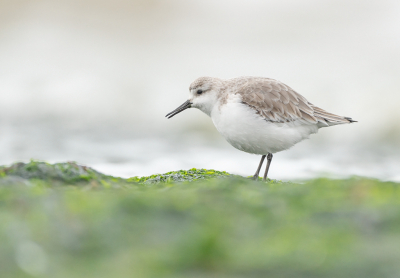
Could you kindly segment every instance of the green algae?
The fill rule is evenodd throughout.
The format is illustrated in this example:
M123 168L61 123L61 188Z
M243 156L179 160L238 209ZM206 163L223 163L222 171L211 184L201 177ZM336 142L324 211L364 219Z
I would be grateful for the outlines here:
M236 176L223 171L219 171L207 169L198 169L194 168L187 170L172 171L167 173L141 177L134 177L126 179L105 175L89 167L77 164L76 162L70 162L50 164L42 161L31 160L28 164L23 162L15 163L9 166L0 166L0 184L16 182L17 183L25 182L26 183L34 183L40 181L46 182L49 187L54 186L71 185L110 188L112 187L127 186L134 184L148 184L186 182L190 182Z
M89 167L77 164L76 162L70 162L50 164L46 162L32 160L27 163L20 162L7 166L0 166L0 184L12 184L14 180L15 183L36 184L46 185L50 187L68 185L84 186L93 188L104 187L119 187L128 185L130 182L124 179L105 175Z
M205 169L199 169L193 168L189 170L170 171L164 174L158 174L145 177L133 177L128 179L128 181L131 181L145 184L164 183L183 182L187 182L217 178L235 176L224 171L209 170Z

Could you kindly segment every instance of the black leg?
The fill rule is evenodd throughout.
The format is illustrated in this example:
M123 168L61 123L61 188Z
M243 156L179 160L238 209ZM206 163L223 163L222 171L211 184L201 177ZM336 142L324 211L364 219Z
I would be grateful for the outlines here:
M267 157L267 164L264 176L263 181L265 181L267 177L269 169L273 156L270 152Z
M257 180L259 175L259 173L261 169L263 163L266 156L267 155L262 155L259 165L256 172L253 177L254 180Z

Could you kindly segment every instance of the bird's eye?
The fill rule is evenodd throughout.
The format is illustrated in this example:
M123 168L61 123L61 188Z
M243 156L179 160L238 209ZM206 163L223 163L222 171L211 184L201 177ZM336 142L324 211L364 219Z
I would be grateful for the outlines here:
M199 95L203 93L203 90L199 89L198 91L197 89L197 94Z

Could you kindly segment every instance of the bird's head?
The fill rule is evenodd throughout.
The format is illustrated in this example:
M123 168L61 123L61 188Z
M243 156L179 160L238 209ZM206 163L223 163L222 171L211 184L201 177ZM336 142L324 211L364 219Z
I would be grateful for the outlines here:
M170 118L188 108L194 107L199 109L205 113L210 116L212 110L217 101L223 87L223 82L221 79L209 77L200 77L191 84L189 88L189 99L183 104L173 111L166 115L166 117Z

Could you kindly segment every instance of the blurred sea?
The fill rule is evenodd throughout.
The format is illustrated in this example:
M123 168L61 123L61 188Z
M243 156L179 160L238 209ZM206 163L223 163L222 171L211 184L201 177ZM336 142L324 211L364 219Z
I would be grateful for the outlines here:
M3 128L3 135L0 141L1 152L0 165L8 164L18 160L27 161L31 158L43 160L50 162L73 161L90 166L104 173L122 177L142 176L182 169L199 168L215 169L245 176L253 175L261 157L236 150L216 134L214 138L202 133L177 134L171 129L171 135L136 137L128 133L112 130L106 130L66 131L59 127L53 128L33 126ZM356 175L378 178L384 180L400 181L400 151L392 146L377 146L373 148L362 142L345 144L315 140L327 129L321 129L318 134L286 151L275 154L270 171L271 178L283 180L297 180L318 177L343 178ZM331 127L338 132L344 134L353 126L345 126ZM202 113L198 110L193 111L189 110L188 113ZM210 119L209 126L213 125Z
M307 0L303 1L223 1L163 1L151 0L123 1L64 0L56 1L0 1L0 164L7 164L20 160L38 159L52 162L72 160L91 166L104 173L127 177L191 168L212 168L242 175L253 175L260 158L236 150L223 140L215 130L210 119L199 111L189 110L167 121L164 116L186 100L189 84L196 78L204 75L228 78L244 75L265 76L283 81L315 104L331 112L352 117L359 123L320 130L319 134L287 151L275 155L270 174L273 179L300 179L320 176L341 177L359 175L400 181L400 108L400 51L400 2L392 0L372 1Z

